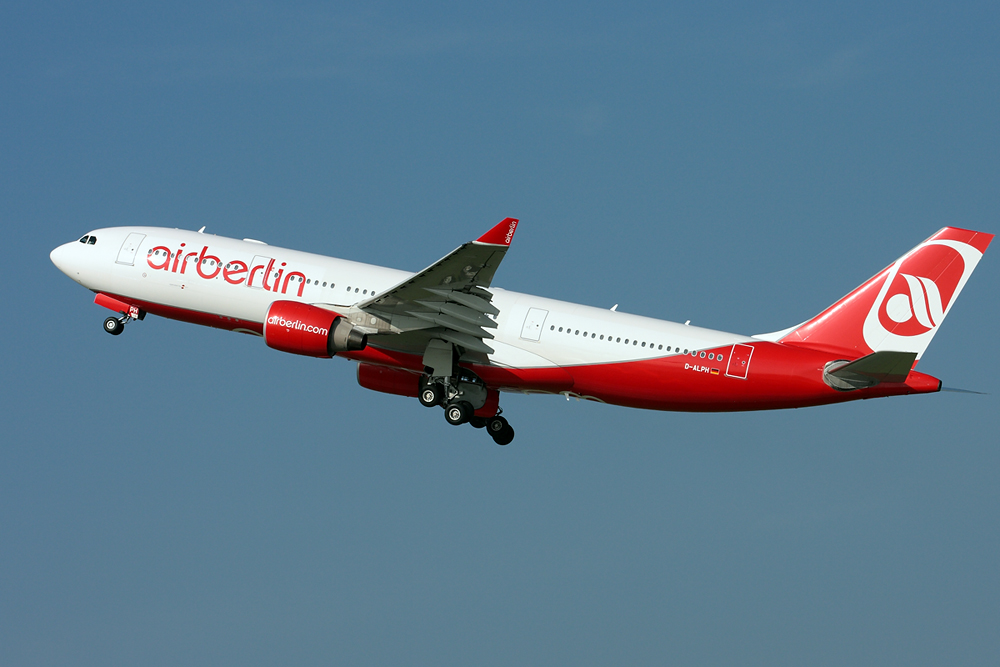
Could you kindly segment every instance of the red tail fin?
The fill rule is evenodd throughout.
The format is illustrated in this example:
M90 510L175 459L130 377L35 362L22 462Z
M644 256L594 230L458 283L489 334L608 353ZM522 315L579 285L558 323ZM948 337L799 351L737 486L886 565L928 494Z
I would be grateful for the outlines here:
M783 337L781 343L832 352L852 359L883 350L916 353L919 360L993 238L991 234L950 227L945 227L839 301Z

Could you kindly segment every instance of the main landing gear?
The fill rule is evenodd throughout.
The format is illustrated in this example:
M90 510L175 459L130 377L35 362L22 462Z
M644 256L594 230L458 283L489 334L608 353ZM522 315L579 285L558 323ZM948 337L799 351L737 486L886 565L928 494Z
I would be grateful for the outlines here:
M473 401L480 406L486 405L487 391L480 379L469 373L453 378L432 378L426 375L422 377L418 397L420 403L426 407L443 406L445 419L448 423L455 426L467 423L478 429L485 429L497 445L506 445L513 441L514 431L505 418L499 414L503 411L497 407L497 414L491 417L476 416Z

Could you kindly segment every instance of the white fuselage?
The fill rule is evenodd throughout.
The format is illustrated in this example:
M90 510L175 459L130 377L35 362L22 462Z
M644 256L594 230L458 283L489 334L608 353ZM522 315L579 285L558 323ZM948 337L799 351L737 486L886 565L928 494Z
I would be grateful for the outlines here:
M346 309L411 277L408 272L272 246L250 240L239 240L184 230L150 227L121 227L95 230L88 235L97 237L96 244L67 243L51 252L54 264L87 289L221 318L217 326L238 330L248 329L227 322L263 323L269 305L278 298ZM518 368L610 363L657 358L752 340L743 336L494 288L493 304L500 310L489 360L492 364ZM392 333L370 338L371 345L395 349ZM122 248L132 234L134 254Z

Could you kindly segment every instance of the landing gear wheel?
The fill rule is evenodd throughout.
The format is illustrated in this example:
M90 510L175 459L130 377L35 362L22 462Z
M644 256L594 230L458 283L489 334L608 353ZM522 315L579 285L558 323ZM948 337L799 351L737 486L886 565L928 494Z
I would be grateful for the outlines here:
M515 433L512 427L511 428L508 423L499 433L492 434L495 442L498 445L504 446L509 444L514 438Z
M509 425L506 419L501 416L495 416L486 420L486 427L491 436L498 434L508 427Z
M441 385L435 383L433 384L427 384L421 388L418 396L420 403L426 407L433 407L441 403L443 396L443 391Z
M445 417L448 422L453 425L460 425L468 421L473 415L474 410L471 404L465 401L457 401L445 406Z
M111 335L117 335L121 334L124 328L124 322L114 317L109 317L104 322L104 330Z
M487 424L487 419L480 417L472 416L469 420L470 425L475 428L479 429L484 428Z

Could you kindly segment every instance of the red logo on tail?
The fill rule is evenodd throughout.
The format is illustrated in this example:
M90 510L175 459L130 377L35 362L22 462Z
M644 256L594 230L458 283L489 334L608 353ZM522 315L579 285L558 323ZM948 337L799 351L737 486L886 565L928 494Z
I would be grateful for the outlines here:
M960 253L951 247L940 245L929 245L922 248L900 265L878 311L879 321L885 330L899 336L915 336L928 332L940 324L963 275L965 263Z

